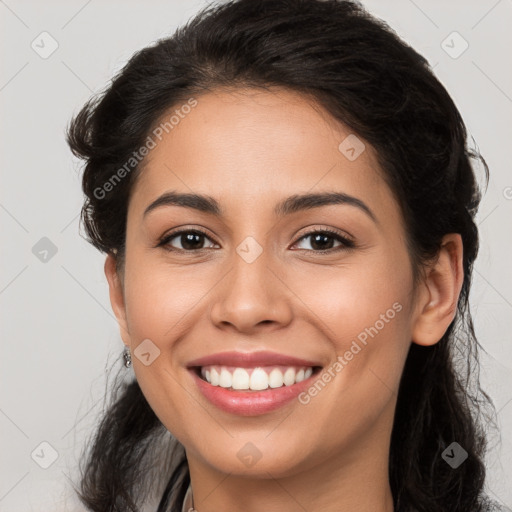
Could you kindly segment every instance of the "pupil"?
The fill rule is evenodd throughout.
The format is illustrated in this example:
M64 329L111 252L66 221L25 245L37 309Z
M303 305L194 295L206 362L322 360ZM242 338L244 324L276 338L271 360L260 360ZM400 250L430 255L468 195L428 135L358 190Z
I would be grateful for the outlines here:
M195 249L201 248L204 236L204 235L196 233L189 233L181 236L181 242L184 249L194 250ZM326 234L317 234L312 236L313 240L312 247L321 250L332 248L333 238ZM199 242L199 247L196 246Z
M318 249L323 250L331 248L332 244L332 237L326 234L318 234L313 236L313 240L312 247L315 248L315 245L319 245ZM330 239L331 243L327 243L328 247L325 246L325 242L324 245L321 240L323 239L323 242Z
M188 234L182 235L181 240L182 246L184 249L188 249L192 250L196 249L201 248L202 244L202 243L199 244L199 248L194 245L194 238L196 243L197 243L199 237L200 240L198 241L202 242L202 237L205 235L194 233L190 233Z

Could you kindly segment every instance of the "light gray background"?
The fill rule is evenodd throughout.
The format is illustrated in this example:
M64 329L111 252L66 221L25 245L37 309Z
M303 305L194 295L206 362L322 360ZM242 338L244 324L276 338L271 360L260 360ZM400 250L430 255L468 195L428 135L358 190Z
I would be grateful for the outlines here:
M1 337L0 370L0 511L81 511L64 476L73 474L84 437L90 433L101 410L107 372L121 353L122 345L111 309L103 269L104 257L84 241L78 234L78 215L82 202L79 167L64 142L64 127L92 92L102 90L133 52L170 33L206 3L170 0L153 2L81 0L50 2L0 0L1 46L0 92L1 122L0 142L1 168L0 216L2 242L0 275ZM474 277L472 301L477 333L488 354L483 354L482 383L495 402L503 436L490 442L496 446L488 456L488 491L512 508L512 272L510 262L512 250L512 177L509 152L512 138L512 74L510 55L512 44L512 0L447 1L405 0L386 1L366 0L363 5L383 19L428 59L454 99L491 170L491 180L478 217L482 243ZM60 46L45 60L30 47L44 30L50 33ZM467 50L455 60L440 45L455 30L470 44ZM50 238L58 252L44 264L31 250L42 237ZM50 461L51 449L39 447L45 440L58 452L58 459L45 470L30 456L35 449L40 462ZM447 43L457 52L464 41L450 38Z

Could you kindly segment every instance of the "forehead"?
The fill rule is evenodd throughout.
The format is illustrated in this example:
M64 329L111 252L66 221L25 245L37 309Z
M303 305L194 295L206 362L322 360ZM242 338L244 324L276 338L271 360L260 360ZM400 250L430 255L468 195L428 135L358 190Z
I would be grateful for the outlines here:
M141 209L161 194L169 190L207 194L237 209L262 206L262 201L278 200L295 193L335 190L356 196L364 195L366 201L375 203L377 209L392 198L382 177L374 150L351 132L349 128L334 119L311 98L290 90L277 88L270 90L245 88L241 89L220 89L193 98L198 102L193 108L185 109L167 125L167 130L161 130L160 138L153 137L156 145L146 158L145 165L135 186L131 208ZM175 105L161 119L161 127L181 107ZM353 158L354 153L345 153L348 146L355 147L357 158Z

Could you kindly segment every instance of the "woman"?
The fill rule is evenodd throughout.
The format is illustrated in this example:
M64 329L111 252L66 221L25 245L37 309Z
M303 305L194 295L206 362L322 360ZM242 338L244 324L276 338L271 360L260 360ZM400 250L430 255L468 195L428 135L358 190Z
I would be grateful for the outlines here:
M112 305L126 349L125 365L133 365L135 380L119 383L86 457L78 495L89 510L228 511L491 511L494 504L483 495L486 436L478 416L484 406L493 410L473 368L477 346L468 305L471 274L479 243L474 219L480 198L470 158L483 159L466 147L466 128L451 98L422 57L355 2L328 0L238 0L208 7L174 35L136 53L101 97L91 99L71 123L67 139L74 153L86 161L82 183L86 197L82 217L91 244L107 254L105 268ZM466 354L465 366L454 356Z

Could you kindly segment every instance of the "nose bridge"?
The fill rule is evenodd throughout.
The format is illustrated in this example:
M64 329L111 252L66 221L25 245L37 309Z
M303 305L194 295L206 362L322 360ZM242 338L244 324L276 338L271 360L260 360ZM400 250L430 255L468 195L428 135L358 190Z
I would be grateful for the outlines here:
M218 324L231 324L240 330L249 330L262 323L275 322L280 324L289 322L291 317L290 306L284 284L275 276L272 270L273 264L273 257L270 249L266 248L253 237L247 236L239 245L235 247L230 259L231 267L224 279L215 298L215 303L212 309L212 321Z
M233 286L238 288L237 293L241 292L245 288L247 291L246 295L254 296L255 293L268 291L269 279L272 274L270 270L272 256L269 249L264 247L252 237L246 237L235 249L235 254L232 255L232 273L231 278Z

